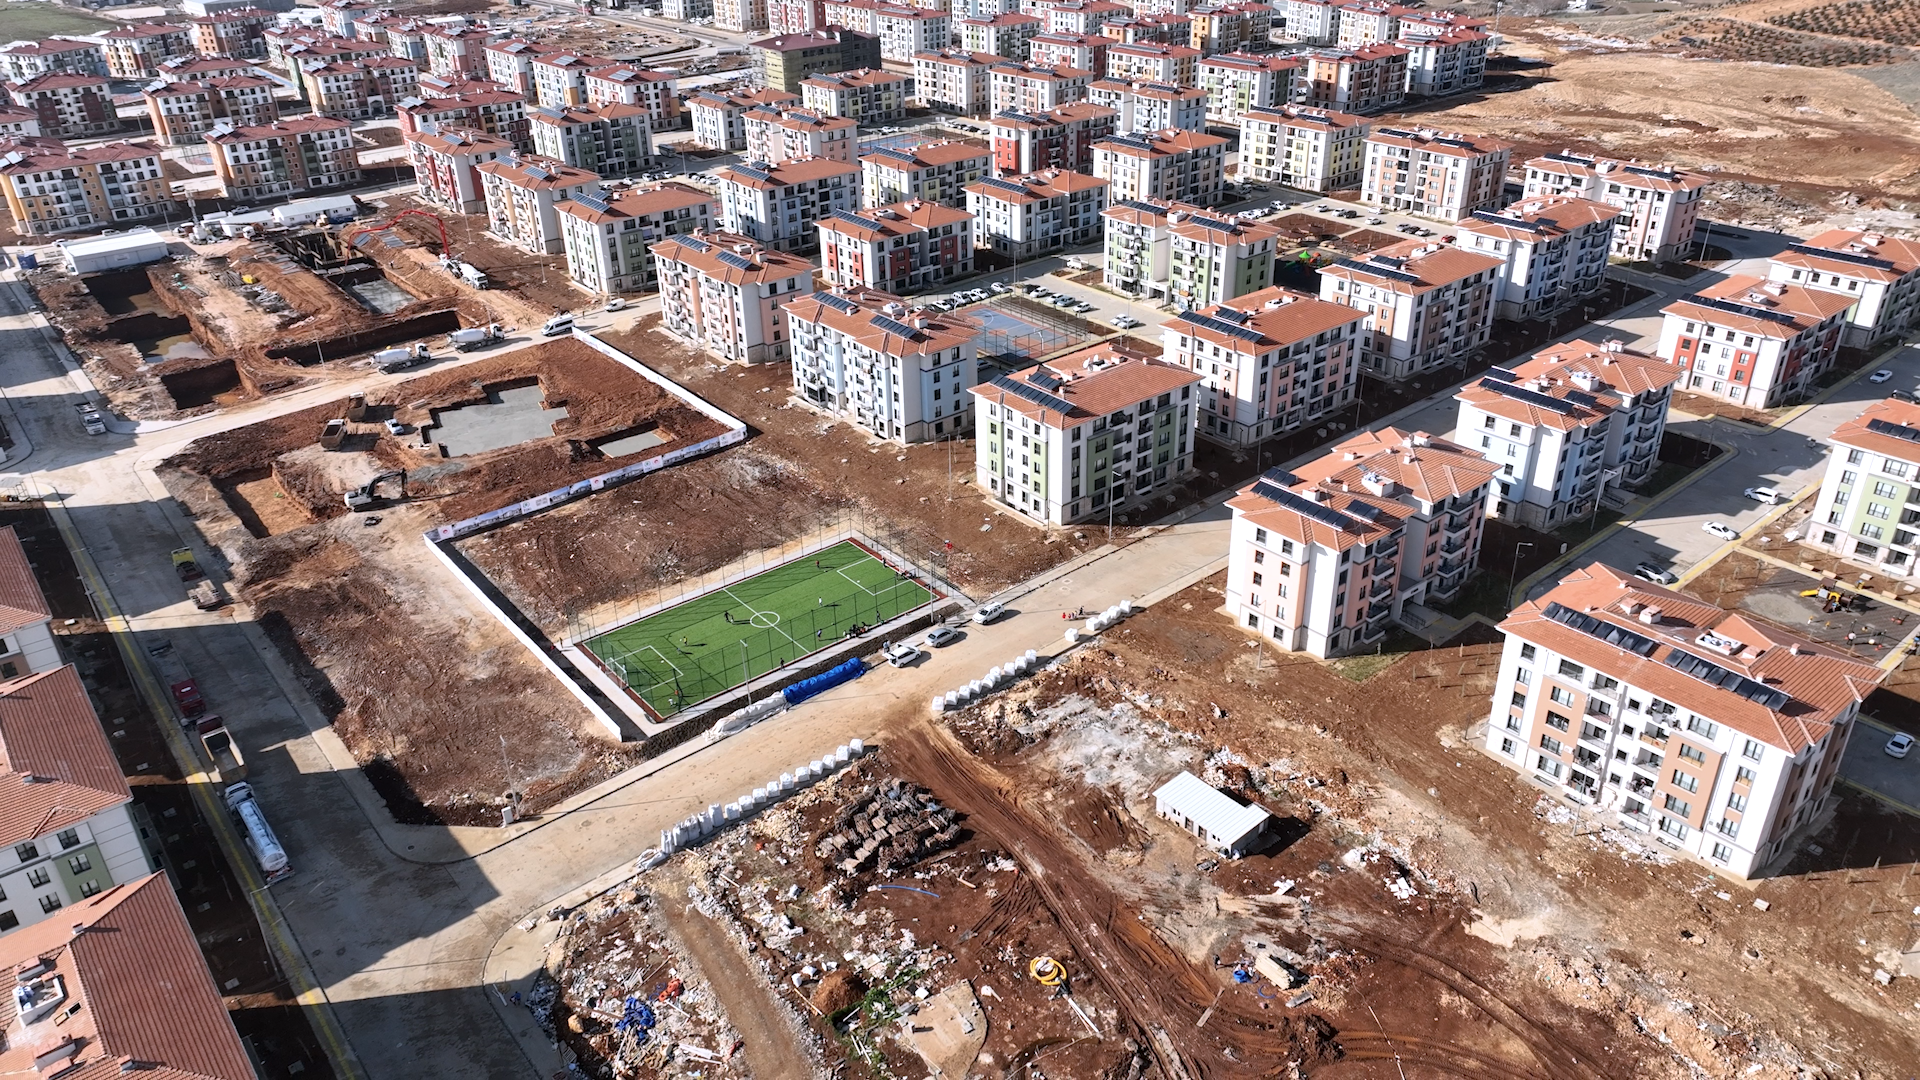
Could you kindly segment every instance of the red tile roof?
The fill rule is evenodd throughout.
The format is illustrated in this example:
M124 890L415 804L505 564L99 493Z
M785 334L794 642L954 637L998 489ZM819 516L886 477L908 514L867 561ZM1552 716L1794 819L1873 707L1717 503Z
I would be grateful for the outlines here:
M1890 283L1920 269L1920 243L1859 230L1831 229L1771 257L1772 262L1790 267L1819 270L1830 274ZM1861 258L1877 260L1887 265L1877 266L1859 262Z
M884 292L861 288L809 294L788 302L783 306L790 320L831 328L879 354L889 356L931 355L972 343L982 329L973 319L958 313L941 314L928 309L911 307L908 301ZM913 336L905 337L873 321L877 317L913 329ZM821 299L825 295L836 296L857 306L855 312L845 312Z
M1007 377L1042 390L1071 407L1066 414L985 383L970 388L978 403L1001 404L1052 427L1071 427L1200 381L1200 375L1133 351L1119 341L1107 341L1090 346Z
M67 666L0 683L0 796L0 843L9 846L77 823L131 799L129 787L74 666Z
M1454 247L1418 240L1410 240L1382 248L1354 260L1343 260L1322 270L1323 275L1361 280L1396 293L1417 295L1460 280L1474 274L1504 265L1504 258L1469 252ZM1403 275L1412 275L1416 281L1404 281Z
M1829 441L1836 445L1862 449L1886 457L1909 462L1920 461L1920 405L1889 398L1870 406L1859 415L1843 424L1834 432ZM1913 440L1870 430L1869 423L1875 419L1914 432Z
M51 616L46 600L13 527L0 528L0 633L10 633L23 627L48 620Z
M1741 275L1726 278L1690 296L1680 298L1662 309L1663 313L1718 326L1730 327L1745 333L1785 340L1793 338L1846 311L1856 301L1850 296L1805 288L1799 285L1768 281L1758 277ZM1701 303L1700 299L1721 301L1787 318L1784 322Z

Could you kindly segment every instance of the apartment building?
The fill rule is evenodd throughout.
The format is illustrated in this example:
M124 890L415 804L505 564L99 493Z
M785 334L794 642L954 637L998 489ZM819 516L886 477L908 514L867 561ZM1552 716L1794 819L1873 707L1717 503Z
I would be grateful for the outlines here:
M328 35L352 38L357 32L356 21L378 16L381 10L377 4L355 2L351 0L333 0L320 5L322 18L321 26Z
M1766 409L1806 398L1815 390L1817 377L1831 366L1843 338L1852 301L1847 295L1744 275L1734 275L1665 307L1658 354L1688 370L1685 389L1756 409Z
M1359 187L1364 176L1369 125L1362 117L1302 106L1284 106L1274 109L1247 110L1240 120L1241 136L1239 178L1243 181L1269 181L1299 190L1325 192Z
M1093 174L1110 182L1110 201L1152 200L1210 205L1218 202L1222 194L1224 153L1229 140L1197 132L1172 129L1163 131L1116 135L1094 143Z
M746 147L744 116L749 110L764 107L778 111L801 105L802 101L799 95L773 89L760 89L747 93L697 93L687 99L686 108L692 120L693 140L696 144L711 149L730 152L744 151Z
M981 328L968 316L909 307L900 297L870 288L838 288L802 295L783 308L791 336L794 392L801 399L882 439L904 444L959 437L973 429L971 398L965 391L976 381L976 342Z
M1328 0L1281 0L1275 6L1278 14L1284 21L1287 36L1299 43L1315 46L1332 46L1338 42L1340 30L1340 6Z
M1566 575L1547 593L1516 608L1500 625L1505 641L1486 732L1488 754L1564 800L1601 811L1611 823L1643 833L1733 879L1751 879L1784 862L1828 799L1863 699L1885 678L1885 671L1743 612L1732 612L1596 562Z
M588 72L616 65L612 60L563 52L555 52L535 56L530 63L533 86L533 104L555 107L584 104L586 100L586 80Z
M758 243L784 251L811 250L818 241L816 223L836 211L856 211L861 199L860 167L850 163L818 158L775 164L761 162L724 168L716 175L720 186L723 229Z
M1495 293L1495 317L1513 320L1543 319L1603 290L1615 220L1622 212L1605 204L1567 196L1523 200L1499 212L1477 211L1455 224L1455 244L1465 250L1493 254L1506 259Z
M1482 136L1384 127L1374 129L1366 138L1366 161L1360 197L1368 205L1452 222L1484 210L1500 208L1512 144Z
M1056 67L1018 62L1005 62L992 65L988 71L991 110L994 114L1010 111L1032 114L1047 111L1072 102L1084 100L1093 76L1090 70L1062 66Z
M491 43L483 47L482 53L487 67L486 79L523 95L534 92L532 64L534 57L542 53L542 47L535 43L517 39L508 39Z
M122 142L72 148L51 139L36 139L30 143L17 142L0 146L0 178L4 178L5 201L17 232L28 235L42 235L144 222L167 216L178 206L161 171L161 148L148 143Z
M1050 169L1084 171L1092 168L1092 144L1117 132L1118 114L1115 110L1081 101L1036 114L1008 111L997 114L990 122L994 167L1003 175L1023 175Z
M651 290L657 283L656 265L651 253L652 245L670 237L711 232L718 222L718 201L709 193L685 184L670 182L599 194L582 193L557 205L569 275L574 282L599 295Z
M1112 19L1102 24L1099 31L1101 35L1120 43L1152 41L1170 44L1189 45L1192 35L1191 18L1183 13L1160 12L1139 14L1129 17Z
M562 201L601 194L599 175L548 158L514 156L477 163L489 232L503 241L535 254L561 252L565 246L557 208Z
M1343 259L1321 270L1321 297L1368 312L1367 334L1362 338L1361 364L1378 378L1401 381L1463 361L1485 347L1490 338L1496 282L1505 262L1497 256L1470 252L1442 244L1409 240L1351 259Z
M1192 8L1186 13L1191 22L1190 46L1209 56L1268 47L1272 26L1273 6L1262 2L1211 3Z
M1613 254L1623 259L1661 263L1683 258L1692 243L1701 197L1710 179L1705 174L1580 155L1565 151L1526 161L1523 197L1530 198L1542 195L1572 195L1617 206L1626 212L1616 223Z
M6 1045L0 1052L0 1069L15 1077L65 1072L71 1078L120 1070L200 1080L251 1080L255 1075L251 1048L242 1042L166 873L143 873L70 904L0 941L0 987L15 1004ZM70 855L50 861L63 867L78 857ZM26 908L22 902L0 922Z
M444 128L403 133L421 196L436 205L460 214L478 213L485 208L485 189L478 166L495 161L511 161L518 153L516 145L506 138L475 131Z
M762 106L746 110L742 117L747 159L775 164L808 158L820 158L849 163L853 163L858 126L852 118L824 116L802 109L777 110Z
M865 31L834 25L825 25L807 32L791 32L753 43L750 47L758 52L766 88L797 94L805 79L818 75L858 69L879 69L882 64L879 38L869 29Z
M523 95L510 89L465 90L448 95L433 93L423 88L418 96L401 100L395 109L402 135L432 129L445 131L460 130L476 131L505 139L522 152L532 152L533 142L526 101Z
M1188 46L1155 42L1141 42L1126 44L1114 44L1106 50L1105 74L1108 78L1130 82L1145 82L1187 87L1196 86L1197 68L1201 58L1199 51Z
M880 39L881 59L910 64L918 53L949 48L953 43L952 15L945 10L887 5L881 5L874 13L874 32Z
M740 235L720 232L670 237L653 245L664 327L677 338L701 348L724 361L751 364L783 361L790 357L785 304L796 302L811 292L813 265L806 259L777 250L769 250Z
M158 66L158 81L175 82L201 81L212 78L259 74L255 66L244 61L226 57L196 56L170 58Z
M205 132L223 119L242 126L272 123L280 116L273 94L274 82L262 76L227 76L196 82L176 82L156 81L143 88L143 97L158 140L165 146L199 145Z
M251 7L214 13L190 20L194 50L201 55L252 59L265 57L264 33L267 29L276 24L275 13Z
M644 108L652 132L676 130L681 126L682 112L681 101L677 91L677 76L674 72L642 69L630 65L618 64L589 71L583 81L585 100L590 105L619 104Z
M1769 260L1769 278L1842 295L1851 299L1844 345L1866 349L1889 337L1906 333L1916 324L1916 293L1920 291L1920 243L1859 230L1831 229L1807 240L1793 243Z
M535 153L576 169L591 172L604 179L627 177L646 171L655 164L656 156L648 113L643 106L612 103L562 108L537 107L530 118Z
M664 0L661 6L662 17L671 21L686 22L713 17L714 0Z
M365 35L371 39L384 40L393 56L413 62L423 70L429 70L430 59L427 38L429 33L439 30L439 26L417 20L394 17L382 17L373 23L377 30ZM488 77L484 72L478 78Z
M98 35L105 47L108 76L112 78L130 80L155 78L161 61L177 57L195 55L194 36L190 27L162 24L140 23L123 25Z
M1401 15L1408 10L1400 6L1371 0L1356 0L1338 6L1335 45L1341 48L1355 48L1376 43L1394 41L1400 34Z
M995 66L1012 62L1003 56L957 49L944 49L917 54L914 58L915 92L925 106L933 110L971 116L989 111L992 99L990 72Z
M1182 312L1221 303L1265 289L1273 283L1275 261L1283 231L1275 224L1177 211L1169 217L1170 259L1167 299Z
M30 674L52 671L64 664L51 629L51 613L34 571L13 527L0 528L0 680L14 680Z
M714 26L718 29L737 33L765 31L770 27L766 0L714 0Z
M256 200L278 195L317 191L358 184L362 176L351 134L351 123L344 119L319 116L302 116L275 121L271 124L237 127L222 123L207 132L204 140L214 148L213 163L226 199Z
M1407 52L1407 94L1414 97L1440 97L1469 92L1483 86L1491 35L1477 29L1454 28L1432 37L1403 37L1395 44Z
M1200 375L1198 437L1235 449L1257 447L1264 439L1291 432L1351 408L1358 377L1358 352L1364 317L1360 311L1284 288L1268 287L1182 313L1162 326L1163 360ZM1196 220L1188 215L1174 229Z
M1047 21L1047 33L1098 35L1108 22L1132 15L1132 6L1105 0L1057 0L1045 6L1044 15Z
M988 153L969 143L947 141L921 144L910 149L883 148L870 151L861 157L861 206L872 208L909 200L916 200L958 207L966 203L965 186L993 173L993 165Z
M492 31L481 27L430 27L421 31L425 47L427 68L435 75L451 78L488 79L491 73L485 50L496 38Z
M1043 67L1067 67L1098 73L1105 69L1107 51L1112 43L1109 39L1095 35L1055 34L1040 34L1029 40L1029 63Z
M6 84L7 95L13 104L33 111L43 136L56 139L76 139L110 134L119 130L120 122L108 88L107 78L95 75L60 71L35 76L23 81L11 81Z
M960 37L960 47L969 52L994 54L1001 57L1024 58L1029 57L1029 42L1044 29L1045 20L1032 15L1010 12L987 17L956 20L956 27Z
M908 80L906 76L884 70L863 69L812 77L802 82L802 97L806 109L826 116L849 119L861 125L879 125L905 120Z
M1101 234L1108 182L1074 171L1054 169L1025 176L983 179L966 187L967 209L975 217L982 245L1017 260L1092 242Z
M1409 53L1399 45L1375 44L1351 50L1316 50L1303 54L1303 81L1296 91L1298 102L1313 107L1366 115L1397 108L1405 102Z
M49 38L44 40L19 42L0 50L0 73L9 81L25 82L41 75L59 72L106 77L108 73L104 47L97 42L75 39Z
M1192 472L1195 374L1107 341L971 387L976 429L976 484L993 499L1039 523L1062 526L1084 522L1123 520L1165 495Z
M1683 373L1676 366L1612 340L1600 346L1579 340L1550 346L1520 364L1493 370L1455 395L1459 408L1455 439L1479 452L1499 468L1487 507L1487 516L1545 532L1591 517L1608 488L1634 488L1650 479L1656 465L1672 389Z
M1349 435L1324 455L1293 470L1273 467L1226 504L1232 513L1225 607L1237 624L1283 648L1324 658L1365 651L1383 640L1408 606L1442 602L1454 597L1478 566L1486 495L1498 467L1463 446L1441 437L1389 427Z
M1800 530L1803 542L1895 578L1912 576L1916 568L1916 537L1920 531L1920 427L1920 405L1898 398L1889 398L1873 404L1830 435L1827 469L1811 514Z
M768 30L773 36L807 32L826 26L823 0L766 0Z
M1112 110L1116 115L1116 131L1121 133L1150 132L1171 129L1203 131L1207 123L1207 93L1197 88L1157 83L1128 83L1112 79L1099 79L1088 85L1087 103Z
M836 211L818 220L821 274L834 286L874 288L901 294L919 292L974 271L974 219L972 213L928 201L910 200L856 211Z
M1133 199L1112 201L1102 215L1104 226L1103 253L1103 281L1107 287L1127 295L1153 300L1165 297L1170 289L1171 261L1171 226L1180 215L1208 213L1203 208L1177 203Z
M70 663L0 682L0 758L5 764L5 783L12 788L0 814L0 829L8 846L0 861L0 933L12 934L116 885L146 877L154 868L132 816L132 794L76 669Z
M9 141L36 139L41 137L38 115L34 110L0 100L0 140Z
M1210 122L1223 126L1235 126L1248 111L1282 109L1291 102L1302 65L1298 58L1291 56L1232 53L1207 57L1196 65L1196 78L1199 86L1207 95L1207 117Z
M359 58L301 65L300 82L315 115L353 119L364 119L386 115L404 101L419 96L419 72L415 62L391 56L368 56Z
M297 85L301 65L377 56L384 57L393 55L388 46L378 42L320 37L309 32L296 32L282 37L271 30L266 37L270 65L287 71Z

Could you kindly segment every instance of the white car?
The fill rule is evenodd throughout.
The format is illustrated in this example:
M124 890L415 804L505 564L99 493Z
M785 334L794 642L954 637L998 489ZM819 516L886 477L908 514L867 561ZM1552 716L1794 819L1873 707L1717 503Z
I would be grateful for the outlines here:
M1896 758L1905 758L1913 746L1915 741L1913 736L1905 732L1901 732L1894 735L1885 746L1886 755Z
M1634 569L1635 576L1656 584L1669 585L1676 583L1677 577L1669 571L1648 563L1643 562L1636 565Z
M1893 377L1894 373L1891 369L1879 369L1872 373L1869 378L1869 382L1877 384L1888 382Z
M628 301L624 298L620 297L613 297L606 302L604 310L610 312L622 310L628 305Z
M930 648L941 647L959 638L961 634L952 627L942 625L931 628L923 643Z
M1005 604L997 602L990 602L977 609L972 616L972 621L977 624L984 625L992 623L1005 613Z
M918 648L906 643L888 643L883 650L888 662L891 666L898 668L909 666L924 655Z
M996 294L1008 292L1010 287L1004 283L999 282L995 282L989 285L990 291Z
M1739 539L1740 534L1737 530L1726 524L1718 521L1708 521L1703 524L1703 530L1721 539L1730 541Z
M389 434L395 436L401 436L406 434L406 425L396 419L389 418L384 421L384 427Z

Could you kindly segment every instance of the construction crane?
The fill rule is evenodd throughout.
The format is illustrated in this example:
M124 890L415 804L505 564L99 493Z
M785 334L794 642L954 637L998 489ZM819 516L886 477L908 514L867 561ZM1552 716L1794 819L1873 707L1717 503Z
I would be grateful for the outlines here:
M411 215L430 219L436 226L440 239L440 249L443 254L450 251L448 236L443 219L438 215L429 211L411 208L400 211L384 222L358 227L343 233L341 240L343 249L349 247L356 236L367 232L382 231L392 227L401 219Z
M398 495L393 499L387 501L400 501L406 499L406 480L407 474L405 470L396 470L377 475L362 486L344 493L345 507L350 511L357 512L369 509L381 501L377 493L378 484L390 480L398 480Z

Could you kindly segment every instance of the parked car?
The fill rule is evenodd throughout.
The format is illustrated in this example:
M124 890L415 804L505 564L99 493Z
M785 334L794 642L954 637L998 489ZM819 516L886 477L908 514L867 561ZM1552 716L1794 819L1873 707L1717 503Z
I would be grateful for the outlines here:
M1731 541L1739 539L1740 534L1737 530L1726 524L1718 521L1708 521L1702 524L1703 530L1723 540Z
M1890 756L1896 758L1905 758L1913 746L1915 741L1913 736L1904 732L1900 732L1891 737L1885 746L1885 752Z
M997 602L990 602L977 609L972 616L972 621L977 624L984 625L990 624L1002 616L1005 612L1005 604Z
M1637 563L1633 570L1635 576L1653 583L1664 585L1671 585L1676 583L1678 579L1672 572L1649 563Z
M924 655L918 648L906 643L890 643L885 646L883 651L890 665L897 668L909 666Z
M612 297L606 303L604 309L609 312L618 311L624 309L628 304L627 299L620 297Z
M1868 378L1871 383L1878 384L1887 382L1893 377L1894 373L1891 369L1878 369Z
M961 633L953 628L942 624L931 629L927 635L924 642L927 647L932 648L941 647L959 638Z
M389 434L395 436L401 436L407 433L407 429L406 425L396 419L389 418L384 421L384 427Z
M1136 327L1140 325L1139 321L1125 313L1114 315L1110 321L1112 325L1124 329L1128 329Z
M1770 486L1758 486L1745 489L1743 493L1746 498L1769 505L1775 505L1787 501L1785 496Z
M936 311L947 312L952 310L953 305L945 301L932 301L928 306Z
M1009 286L1004 283L999 282L995 282L990 284L989 288L992 293L999 294L1009 291Z
M1372 225L1380 225L1384 223L1383 219L1375 217L1367 219L1367 224Z

